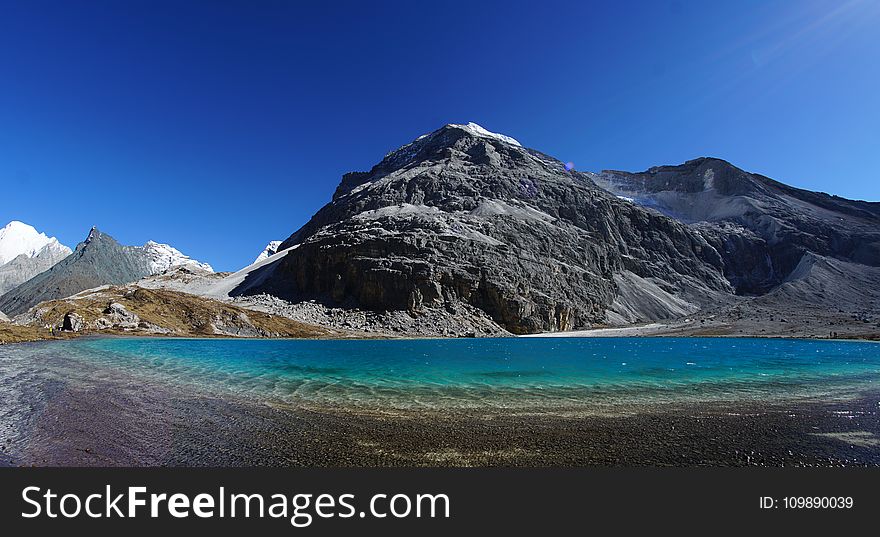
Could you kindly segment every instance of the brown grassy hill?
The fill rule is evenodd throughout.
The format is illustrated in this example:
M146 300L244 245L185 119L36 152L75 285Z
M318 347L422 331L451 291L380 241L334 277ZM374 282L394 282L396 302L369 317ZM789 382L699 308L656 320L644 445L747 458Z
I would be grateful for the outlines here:
M170 290L146 289L135 286L111 286L89 291L63 299L42 303L29 312L31 327L42 327L46 324L60 328L68 314L75 314L82 319L81 333L162 335L187 336L324 338L345 337L346 333L238 307L227 303ZM111 304L122 305L111 308Z

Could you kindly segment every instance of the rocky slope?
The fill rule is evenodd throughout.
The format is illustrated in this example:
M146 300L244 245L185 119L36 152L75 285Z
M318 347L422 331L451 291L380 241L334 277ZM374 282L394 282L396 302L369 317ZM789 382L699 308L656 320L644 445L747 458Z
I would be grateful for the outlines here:
M78 245L74 252L50 268L12 289L0 297L0 310L11 316L21 314L42 301L65 298L84 290L106 285L119 285L129 283L173 267L184 265L204 271L210 271L210 266L192 260L170 246L151 242L142 247L121 245L111 237L93 227L86 240Z
M740 294L762 294L785 282L808 253L874 267L880 266L880 203L857 201L794 188L757 174L748 173L720 159L699 158L678 166L661 166L639 173L611 171L587 175L598 185L637 204L654 209L698 228L725 258L725 276Z
M278 248L290 250L276 262L253 272L231 293L237 295L270 294L294 301L315 300L328 305L373 310L400 310L415 316L438 310L455 317L464 306L478 308L505 329L515 333L567 330L603 323L677 317L734 292L724 275L724 257L697 229L624 200L596 186L587 175L567 170L562 162L472 125L448 125L391 153L368 172L346 173L331 202Z

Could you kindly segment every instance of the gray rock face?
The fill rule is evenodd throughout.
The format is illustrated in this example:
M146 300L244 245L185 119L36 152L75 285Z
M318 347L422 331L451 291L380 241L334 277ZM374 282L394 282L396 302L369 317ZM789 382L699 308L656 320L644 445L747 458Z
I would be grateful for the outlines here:
M295 246L283 259L254 273L232 293L239 295L266 293L297 301L311 299L330 304L377 310L405 310L417 315L426 309L448 310L452 316L462 302L486 312L494 321L514 334L575 329L609 321L628 322L678 316L735 290L724 276L725 263L715 231L707 237L701 230L622 199L596 186L587 174L567 171L559 160L495 137L481 136L466 128L448 125L389 154L370 171L346 174L329 204L281 245L278 251ZM650 296L638 292L640 288L650 288Z
M762 294L783 283L807 253L873 266L880 266L880 203L857 201L794 188L757 174L748 173L720 159L699 158L678 166L659 166L640 173L610 171L587 175L599 186L687 223L693 223L725 259L724 274L740 294Z
M85 241L79 244L74 252L55 265L0 297L0 309L10 315L18 315L42 301L64 298L84 290L108 284L120 285L137 280L151 274L150 260L141 247L122 246L111 237L93 228Z

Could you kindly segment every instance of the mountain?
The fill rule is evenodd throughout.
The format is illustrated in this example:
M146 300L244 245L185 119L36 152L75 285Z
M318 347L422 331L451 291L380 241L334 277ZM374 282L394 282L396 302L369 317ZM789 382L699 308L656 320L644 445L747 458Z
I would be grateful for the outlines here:
M346 173L330 202L279 246L279 251L297 246L275 262L252 272L231 294L236 295L270 294L294 301L315 300L336 306L374 310L404 310L416 316L432 309L456 317L472 307L484 312L501 327L515 333L568 330L609 322L620 323L682 316L735 291L723 274L725 260L700 231L674 219L622 199L595 185L588 175L566 169L562 162L474 124L445 126L390 153L368 172Z
M278 252L278 248L282 242L277 240L275 241L270 241L261 253L256 258L253 263L257 263L273 255Z
M870 311L878 297L866 292L860 302L847 304L834 296L833 288L852 298L851 290L878 281L880 260L880 205L797 189L712 158L697 159L678 166L660 166L641 173L606 171L598 174L571 170L562 162L472 123L465 125L447 125L390 153L369 171L345 174L331 201L277 248L288 252L247 272L229 295L245 297L274 296L293 302L311 301L342 310L406 311L415 319L440 312L448 319L467 320L475 309L511 333L532 333L682 318L728 304L738 317L748 296L762 296L761 307L779 311L816 301L827 311Z
M176 263L191 266L210 267L192 260L169 246L150 242L142 247L121 245L111 237L93 227L87 238L77 246L74 252L47 270L27 281L0 297L0 310L9 315L17 315L43 301L65 298L85 290L105 285L122 285L168 269Z
M31 226L14 220L0 230L0 295L1 295L49 268L71 253L70 248L59 243L57 239L38 232Z
M760 175L746 172L725 161L714 158L698 158L677 166L659 166L640 173L605 171L599 174L588 174L594 183L624 198L700 228L705 235L712 235L726 260L725 275L740 294L762 294L785 282L808 253L875 267L880 265L880 203L857 201L795 188Z

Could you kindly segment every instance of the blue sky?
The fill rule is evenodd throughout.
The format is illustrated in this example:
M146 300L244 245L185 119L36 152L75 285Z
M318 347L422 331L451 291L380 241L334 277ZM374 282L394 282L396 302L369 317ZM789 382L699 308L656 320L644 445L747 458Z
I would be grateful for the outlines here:
M446 123L473 121L587 170L638 170L710 154L793 185L861 199L880 200L880 1L605 2L314 2L0 1L0 221L23 220L74 247L95 224L124 243L167 242L220 270L234 270L250 262L269 240L286 238L328 200L344 172L368 169L387 152Z

